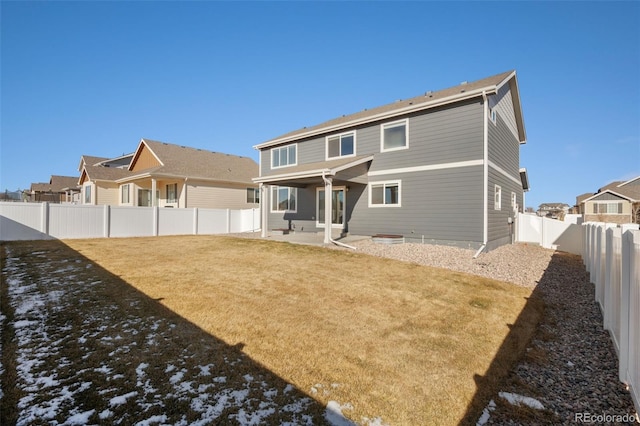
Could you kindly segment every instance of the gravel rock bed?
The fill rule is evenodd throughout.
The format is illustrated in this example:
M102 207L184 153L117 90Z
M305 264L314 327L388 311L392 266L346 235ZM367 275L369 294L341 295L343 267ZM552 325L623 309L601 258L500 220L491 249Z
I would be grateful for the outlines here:
M528 287L535 287L542 276L553 255L554 251L542 249L538 246L521 244L505 245L487 253L480 254L476 259L472 258L476 252L472 250L448 246L410 243L402 244L378 244L368 240L362 240L352 244L361 253L416 263L423 265L448 269L473 274Z

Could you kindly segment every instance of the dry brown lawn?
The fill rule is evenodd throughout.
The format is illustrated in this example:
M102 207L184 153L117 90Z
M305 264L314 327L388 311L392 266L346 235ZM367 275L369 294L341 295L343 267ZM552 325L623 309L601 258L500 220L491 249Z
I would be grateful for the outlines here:
M534 314L521 316L532 290L505 283L450 271L358 254L354 252L268 241L223 237L181 236L153 238L67 240L67 245L207 332L231 345L239 345L249 357L324 404L332 400L346 406L343 413L356 422L378 418L387 424L458 424L469 410L482 411L480 395L491 394L491 380L481 381L490 388L477 389L476 379L486 375L490 368L493 376L508 368L521 354L539 318L540 309L533 309ZM508 335L511 347L506 352L503 343Z

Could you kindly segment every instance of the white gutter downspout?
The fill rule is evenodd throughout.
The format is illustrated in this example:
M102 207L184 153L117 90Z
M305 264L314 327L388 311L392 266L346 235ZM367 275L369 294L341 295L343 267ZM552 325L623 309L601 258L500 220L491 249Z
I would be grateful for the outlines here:
M483 242L479 250L475 254L472 258L477 258L481 252L485 250L488 239L488 101L486 91L483 90L482 94L483 102L483 117L484 115L483 124Z
M331 215L332 193L332 180L326 177L324 170L321 175L325 185L325 231L324 242L325 244L332 243L336 245L355 250L357 248L334 240L331 238L332 222Z

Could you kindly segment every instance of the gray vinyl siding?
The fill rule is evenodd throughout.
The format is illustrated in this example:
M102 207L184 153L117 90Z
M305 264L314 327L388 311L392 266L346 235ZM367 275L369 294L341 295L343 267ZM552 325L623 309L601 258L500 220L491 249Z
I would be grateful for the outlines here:
M522 207L522 187L502 174L490 167L489 172L487 201L488 205L488 239L487 249L490 250L511 241L511 233L514 229L508 222L509 217L514 218L515 215L511 206L511 192L516 193L517 204ZM494 203L495 185L501 186L501 209L496 211Z
M366 186L357 203L354 207L349 225L349 232L358 235L373 235L382 233L399 234L408 238L428 242L437 242L476 248L482 241L482 207L482 166L424 172L406 173L370 178L370 182L396 180L401 181L401 207L368 207L368 190Z
M381 125L407 118L403 117L374 123L351 129L356 132L356 156L376 154L370 171L394 168L419 166L482 159L483 137L482 123L483 117L483 107L479 101L467 101L469 102L434 109L425 114L416 114L409 116L409 149L381 153ZM297 165L326 161L326 136L347 132L349 128L338 132L333 132L297 142ZM287 173L286 167L271 170L271 148L261 151L261 176Z
M519 179L519 155L520 143L509 129L502 116L498 114L495 126L489 119L488 128L489 142L488 157L490 161L502 168L515 178Z

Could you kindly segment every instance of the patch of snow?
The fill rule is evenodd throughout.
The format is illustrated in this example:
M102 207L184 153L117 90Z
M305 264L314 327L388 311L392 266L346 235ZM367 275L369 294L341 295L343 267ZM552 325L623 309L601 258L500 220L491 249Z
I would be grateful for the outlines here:
M156 424L165 424L167 420L167 416L165 415L157 415L150 417L151 418L136 423L136 426L146 426Z
M295 390L295 386L294 386L291 384L287 384L287 385L283 391L285 394L290 392L294 390Z
M216 383L226 383L227 379L227 377L225 376L221 376L213 379L212 381Z
M542 403L536 399L529 397L524 396L517 394L505 392L499 392L499 396L504 399L508 401L510 404L514 405L519 406L523 404L531 408L541 410L545 409Z
M484 409L482 414L476 424L476 426L482 426L486 424L490 418L490 413L495 410L496 406L495 401L491 400L485 409Z
M174 385L182 380L186 371L185 370L181 370L174 374L169 380L171 384L175 384Z
M109 405L113 407L114 406L125 404L127 400L128 399L138 395L138 391L133 391L126 394L114 397L110 399L109 404Z
M325 420L333 426L355 426L355 424L349 420L344 416L342 411L346 409L353 409L353 405L346 403L348 404L341 405L335 401L329 401L326 408L325 413Z
M94 414L96 410L95 409L81 413L78 413L73 415L67 419L64 423L64 425L85 425L89 423L89 418Z
M102 420L109 418L112 416L113 416L113 412L111 410L107 409L106 409L99 413L99 418Z

